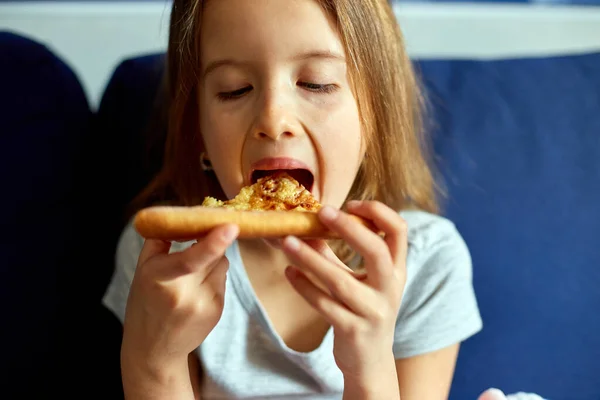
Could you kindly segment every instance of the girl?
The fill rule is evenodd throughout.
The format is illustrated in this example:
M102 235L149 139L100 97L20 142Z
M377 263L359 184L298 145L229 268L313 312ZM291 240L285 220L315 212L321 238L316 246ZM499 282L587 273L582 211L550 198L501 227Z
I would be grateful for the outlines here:
M168 57L169 121L164 168L140 198L147 205L161 201L187 205L199 204L206 195L231 198L253 180L255 170L300 169L305 185L325 207L320 212L321 221L344 238L340 242L302 241L290 236L281 241L236 240L237 226L221 226L193 243L144 242L129 225L123 233L118 246L116 270L103 301L124 323L121 361L124 390L128 399L258 398L387 399L418 400L447 398L460 342L479 331L481 323L471 283L471 265L468 250L451 222L435 215L434 183L422 145L418 88L394 15L386 0L175 0L172 11ZM386 234L383 239L352 221L348 213L368 218ZM358 274L352 268L362 267L366 275Z

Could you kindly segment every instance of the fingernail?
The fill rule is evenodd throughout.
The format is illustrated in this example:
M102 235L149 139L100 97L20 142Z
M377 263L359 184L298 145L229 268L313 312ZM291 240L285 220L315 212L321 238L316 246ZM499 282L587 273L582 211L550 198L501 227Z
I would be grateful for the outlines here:
M353 208L357 207L360 203L360 201L356 200L351 200L346 203L347 208Z
M333 221L336 217L338 213L338 211L332 207L330 206L324 206L321 210L321 217L326 220L329 221Z
M223 234L223 238L227 241L233 241L236 237L237 236L239 231L239 227L236 225L232 225L227 228Z
M284 239L284 246L288 248L290 250L295 251L299 249L300 247L300 240L293 236L289 236Z

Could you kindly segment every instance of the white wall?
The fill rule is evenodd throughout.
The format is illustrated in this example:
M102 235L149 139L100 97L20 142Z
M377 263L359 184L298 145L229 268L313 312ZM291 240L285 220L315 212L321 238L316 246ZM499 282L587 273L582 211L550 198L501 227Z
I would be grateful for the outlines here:
M452 4L421 4L396 5L396 11L406 36L408 49L412 57L427 58L451 57L460 58L491 58L575 53L587 51L600 51L600 8L561 6L500 5ZM86 2L0 3L0 30L8 29L28 35L43 42L59 54L78 74L93 106L97 105L102 92L115 66L125 57L165 50L167 42L170 2L156 1L98 3Z

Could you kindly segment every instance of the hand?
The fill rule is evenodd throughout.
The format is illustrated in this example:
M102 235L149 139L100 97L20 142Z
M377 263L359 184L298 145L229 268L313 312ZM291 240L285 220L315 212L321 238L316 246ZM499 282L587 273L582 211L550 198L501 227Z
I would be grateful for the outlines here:
M365 380L377 377L382 368L392 369L397 384L392 347L396 321L406 280L405 269L407 249L406 224L397 212L378 202L349 202L348 212L372 221L376 227L386 235L382 238L344 212L325 207L320 212L321 221L343 239L364 258L366 275L361 277L354 273L338 259L323 240L302 242L293 237L286 238L283 243L284 250L295 265L285 270L288 278L295 289L334 327L334 352L336 363L346 378Z
M188 355L201 344L218 322L222 314L225 285L228 262L224 255L225 250L236 239L238 232L237 226L223 226L214 229L203 238L189 248L181 252L169 254L171 243L157 240L147 240L142 249L131 287L126 309L123 335L122 360L126 365L122 368L142 366L147 369L149 374L156 374L172 367L179 370L187 368Z

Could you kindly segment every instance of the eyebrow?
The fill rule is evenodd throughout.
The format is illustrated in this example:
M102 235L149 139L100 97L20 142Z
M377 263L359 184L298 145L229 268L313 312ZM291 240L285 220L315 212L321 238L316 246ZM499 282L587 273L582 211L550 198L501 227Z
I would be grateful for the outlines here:
M328 59L336 61L345 62L346 58L341 54L331 51L309 51L311 52L301 53L291 58L292 61L301 61L315 58L320 59ZM226 66L242 67L248 65L248 63L243 61L231 59L221 59L209 63L205 69L203 75L205 77L215 70L221 67Z
M292 58L292 59L296 61L309 59L314 58L329 59L346 62L346 60L343 55L336 52L330 51L322 51L318 50L316 51L312 51L300 54Z

